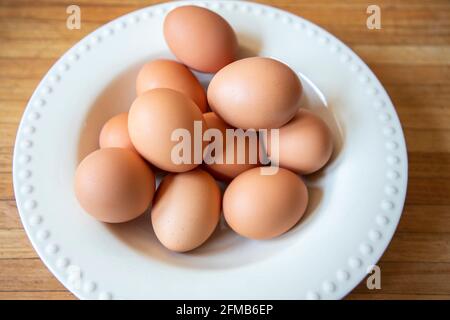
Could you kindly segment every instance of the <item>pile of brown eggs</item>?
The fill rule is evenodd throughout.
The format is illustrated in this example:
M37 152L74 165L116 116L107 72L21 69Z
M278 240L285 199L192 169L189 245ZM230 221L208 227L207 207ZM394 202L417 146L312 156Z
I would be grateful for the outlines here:
M136 80L136 98L127 112L115 116L105 123L99 137L100 148L87 156L78 166L75 177L75 193L82 208L98 220L109 223L122 223L137 218L151 206L151 223L157 237L164 246L173 251L184 252L200 246L211 236L219 222L222 209L227 223L238 234L253 239L269 239L285 233L302 218L308 203L308 191L300 175L310 174L322 168L330 158L333 149L331 133L324 121L309 111L299 107L303 89L300 79L288 66L278 60L262 57L254 57L237 60L238 40L231 26L219 15L204 8L184 5L169 12L164 21L164 36L170 49L179 61L161 59L148 62L141 68ZM214 157L227 161L206 162L204 157L205 151L217 140L204 138L209 129L215 129L225 137L230 128L257 132L257 152L272 160L270 167L258 157L257 161L250 161L252 152L249 138L244 143L245 161L238 161L237 143L225 143L214 151ZM190 149L179 154L185 161L174 161L174 153L181 140L174 138L174 132L180 131L194 137L200 134L200 143L193 141ZM190 69L206 73L215 73L206 92ZM156 191L154 170L167 173ZM215 179L229 183L223 195ZM262 139L260 130L266 130L266 138ZM200 160L196 152L194 148L201 148ZM263 173L264 168L275 169Z

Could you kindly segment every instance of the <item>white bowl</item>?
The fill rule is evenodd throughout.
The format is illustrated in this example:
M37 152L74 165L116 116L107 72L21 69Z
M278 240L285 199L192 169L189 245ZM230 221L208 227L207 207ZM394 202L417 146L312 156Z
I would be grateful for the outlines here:
M104 25L84 38L59 59L40 83L29 102L18 130L13 163L14 188L20 215L29 238L42 260L58 279L79 298L150 299L331 299L342 298L358 284L383 253L393 235L402 211L407 185L407 156L403 133L393 105L381 84L363 61L352 51L332 35L310 22L286 12L259 4L237 1L196 2L190 1L161 4L133 12ZM305 90L303 105L319 114L328 122L334 133L336 147L331 161L323 171L307 178L311 199L306 217L288 233L271 241L253 241L239 237L223 223L204 246L187 254L172 253L161 246L154 235L147 215L124 225L109 225L98 222L83 212L74 195L73 179L76 166L85 155L96 149L99 131L103 123L113 115L128 108L135 97L134 82L137 71L143 63L157 57L172 57L163 37L162 21L171 8L187 3L206 6L222 15L236 30L241 48L241 56L257 55L274 57L288 64L301 75ZM205 85L211 76L196 73Z

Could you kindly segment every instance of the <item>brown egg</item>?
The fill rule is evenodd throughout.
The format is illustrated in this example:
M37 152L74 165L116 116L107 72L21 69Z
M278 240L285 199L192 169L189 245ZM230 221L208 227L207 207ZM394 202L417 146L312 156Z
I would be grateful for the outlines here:
M253 151L254 151L254 159L250 159L250 140L246 138L244 148L245 154L244 163L238 163L238 138L234 138L234 144L226 143L226 129L235 129L228 125L213 112L203 114L208 129L219 129L222 135L222 142L223 146L222 150L215 148L210 149L206 148L211 153L214 151L213 155L215 159L221 158L223 163L217 163L217 161L211 164L204 164L206 170L212 174L217 179L225 181L230 181L241 173L254 167L258 166L258 137L255 131L255 143ZM232 163L227 163L227 150L232 150L234 153L234 158Z
M179 60L189 67L202 72L210 73L214 73L222 68L236 59L238 45L236 36L231 26L219 15L207 9L195 6L183 6L175 9L168 13L165 19L163 28L165 40L173 53Z
M188 68L182 64L172 60L159 59L150 62L144 65L137 76L136 83L136 88L137 96L148 90L156 88L171 88L184 94L195 102L202 112L206 112L207 108L207 101L205 91L198 80Z
M155 178L153 173L149 167L141 157L136 153L128 149L120 148L105 148L97 150L90 154L81 162L76 171L75 178L75 193L78 200L83 209L99 221L111 223L119 223L131 220L142 214L149 206L153 197L155 189Z
M279 164L280 166L301 174L310 174L322 168L327 163L331 156L333 149L332 134L326 123L319 117L307 110L301 109L293 119L279 130ZM271 140L269 135L268 142L268 154L271 155L272 151Z
M224 216L229 226L236 232L245 237L253 239L269 239L281 235L290 229L300 220L304 213L307 206L308 198L308 192L305 185L299 176L281 167L275 175L262 175L259 168L254 168L243 173L234 179L227 188L224 195L223 204Z
M132 143L128 133L128 113L126 112L117 115L108 120L104 125L100 133L99 142L100 148L116 147L121 148L127 148L131 150L136 151Z
M274 59L259 57L253 57L236 61L218 72L211 81L207 91L207 96L210 108L226 122L235 127L246 129L250 128L259 129L279 128L292 119L298 110L302 89L301 82L295 73L286 65Z
M185 252L196 248L202 244L208 239L215 229L219 221L221 206L221 193L219 188L214 179L207 173L198 169L187 172L178 174L171 174L165 177L156 194L151 214L151 220L156 236L165 247L171 250L179 252Z
M172 172L182 172L190 170L198 166L202 161L202 136L206 126L203 119L202 114L199 109L193 101L182 94L174 90L165 88L160 88L147 91L140 95L133 103L129 111L128 121L128 125L130 137L133 144L140 154L154 165L161 169ZM188 147L186 153L179 151L186 141L191 149L190 156L188 153ZM178 136L173 136L177 139L172 140L172 136L179 133L186 133L189 137L178 138ZM195 122L201 126L201 130L194 135ZM196 152L195 147L199 141L199 152Z

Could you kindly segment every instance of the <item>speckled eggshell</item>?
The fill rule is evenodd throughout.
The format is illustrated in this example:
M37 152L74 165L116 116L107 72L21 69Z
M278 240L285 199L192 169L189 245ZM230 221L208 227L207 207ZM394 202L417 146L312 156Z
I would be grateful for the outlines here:
M172 60L162 59L158 59L147 63L143 66L138 74L136 81L136 93L139 95L148 90L158 88L171 88L184 94L195 102L202 112L206 112L207 106L206 92L198 80L194 75L187 67L180 63Z
M160 242L167 248L173 251L184 252L192 250L203 244L211 235L215 229L219 221L221 206L221 192L213 177L206 172L198 169L187 172L178 174L171 174L165 177L160 186L156 194L151 214L151 221L156 235Z
M306 186L300 177L288 170L280 168L276 174L272 175L262 175L259 168L254 168L243 173L237 177L230 183L225 192L223 200L223 206L224 216L228 224L234 231L243 236L248 238L260 240L273 238L284 233L293 227L302 217L306 209L308 201L308 192Z
M119 223L128 221L134 219L142 214L149 206L152 200L155 189L155 177L149 166L145 162L138 154L128 149L122 148L106 148L99 149L88 155L79 165L75 174L75 194L82 208L99 221L111 223Z
M300 100L302 92L302 85L296 73L285 64L277 60L263 57L253 57L235 61L222 69L212 78L207 91L207 96L210 108L227 123L238 128L268 129L281 127L294 117L300 106Z
M163 31L166 42L173 53L179 60L189 67L202 72L209 73L214 73L222 68L236 59L238 45L236 36L232 28L225 19L216 13L208 9L196 6L181 6L168 13L164 21Z

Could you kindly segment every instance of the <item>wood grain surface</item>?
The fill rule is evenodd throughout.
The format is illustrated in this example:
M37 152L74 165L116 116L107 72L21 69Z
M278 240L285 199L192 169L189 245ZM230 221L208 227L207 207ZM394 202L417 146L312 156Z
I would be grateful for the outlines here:
M338 0L260 0L260 2L284 9L317 23L341 39L366 61L384 85L392 99L402 122L409 151L409 182L406 203L402 219L391 244L379 263L382 277L381 290L368 290L364 281L346 298L351 299L450 299L450 41L450 0L423 0L375 0L371 1L357 0L342 1ZM11 174L13 146L17 127L26 104L38 82L59 56L92 30L113 19L131 11L159 1L74 0L0 0L0 299L74 299L73 295L66 290L45 267L32 248L22 227L15 204ZM368 30L366 26L366 9L369 4L379 4L382 15L382 30ZM81 6L82 30L67 30L66 25L66 9L71 3Z

